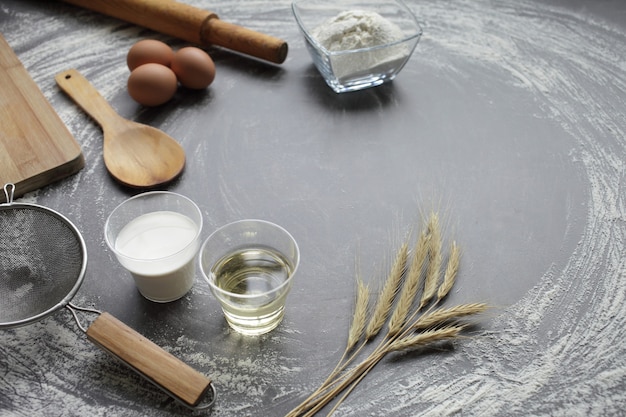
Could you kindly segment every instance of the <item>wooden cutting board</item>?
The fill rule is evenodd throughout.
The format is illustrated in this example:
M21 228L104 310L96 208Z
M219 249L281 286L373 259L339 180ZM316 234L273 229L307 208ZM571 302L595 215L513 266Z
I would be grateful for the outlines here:
M84 167L84 159L81 148L40 90L2 35L0 33L0 188L7 183L15 183L15 198L75 173ZM4 194L0 190L0 201L6 201Z

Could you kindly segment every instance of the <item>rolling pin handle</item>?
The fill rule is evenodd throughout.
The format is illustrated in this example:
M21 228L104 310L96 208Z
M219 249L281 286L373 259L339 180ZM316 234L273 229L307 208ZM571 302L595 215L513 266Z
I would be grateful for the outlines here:
M287 56L288 50L288 44L281 39L245 28L219 19L215 14L208 16L201 28L200 39L204 45L214 44L249 55L275 63L280 64L284 62Z

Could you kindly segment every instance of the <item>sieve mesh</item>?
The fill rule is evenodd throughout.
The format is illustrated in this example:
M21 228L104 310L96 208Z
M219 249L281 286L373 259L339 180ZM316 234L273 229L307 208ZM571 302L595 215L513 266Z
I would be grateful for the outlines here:
M43 317L68 303L82 282L86 265L86 253L83 240L76 228L64 217L52 210L31 204L0 205L0 327L10 327L27 324Z

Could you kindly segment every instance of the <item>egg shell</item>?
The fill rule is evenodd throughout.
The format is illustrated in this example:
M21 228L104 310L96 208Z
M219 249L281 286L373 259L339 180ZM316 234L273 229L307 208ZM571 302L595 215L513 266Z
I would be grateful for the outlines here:
M129 95L136 101L141 104L147 106L157 106L163 104L168 101L175 95L178 85L176 76L172 70L164 65L152 63L148 63L140 66L133 70L128 78L127 87Z
M174 52L171 47L163 42L151 39L144 39L134 44L127 53L127 66L132 71L142 65L149 63L156 63L170 67Z
M172 59L171 68L175 73L180 83L185 87L192 89L203 89L209 86L213 81L215 77L215 66L211 57L202 49L194 47L184 47L177 51Z

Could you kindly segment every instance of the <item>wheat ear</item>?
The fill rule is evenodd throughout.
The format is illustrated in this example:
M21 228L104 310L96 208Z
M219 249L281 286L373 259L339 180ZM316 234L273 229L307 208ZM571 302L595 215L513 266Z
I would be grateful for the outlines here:
M376 336L384 325L390 313L395 298L399 290L406 268L406 264L408 257L408 242L404 242L397 253L391 269L376 303L374 311L365 331L365 336L366 340L370 340Z
M452 326L448 327L424 331L418 334L412 335L398 339L389 344L387 348L387 352L391 352L418 348L431 343L457 337L465 327L463 326Z
M427 230L423 230L420 234L415 248L411 263L409 267L399 299L388 323L388 336L393 337L399 333L406 320L413 302L417 294L421 280L423 265L425 264L428 252L430 235Z
M418 309L420 310L433 298L437 291L437 287L442 263L442 243L441 232L438 215L435 213L431 213L428 224L428 229L430 234L429 247L428 246L429 261L426 272L424 284L424 288Z
M370 295L368 286L364 284L360 276L357 276L357 286L355 308L351 325L349 331L347 346L347 350L349 350L355 346L363 333L366 322Z
M461 252L456 242L457 241L453 241L450 248L450 252L446 268L444 275L443 280L437 292L437 302L441 301L442 299L446 297L454 285L459 268L460 264Z
M484 312L488 307L488 305L484 303L473 303L469 304L463 304L448 308L439 308L418 318L413 324L412 329L418 330L423 329L435 328L450 321L477 314Z

